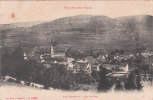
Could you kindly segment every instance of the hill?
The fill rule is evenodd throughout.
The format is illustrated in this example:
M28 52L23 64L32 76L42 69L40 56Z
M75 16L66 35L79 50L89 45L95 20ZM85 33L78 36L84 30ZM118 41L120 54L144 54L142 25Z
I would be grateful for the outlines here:
M12 45L19 44L30 46L28 45L49 45L51 40L54 43L55 47L60 48L73 47L81 49L132 49L136 48L136 42L139 42L142 47L151 48L153 47L152 44L152 38L151 40L153 22L152 20L153 16L146 15L132 16L122 17L113 19L106 16L101 16L81 15L76 15L78 16L73 16L61 18L52 21L34 25L31 27L18 28L8 29L1 31L1 34L5 33L5 37L6 37L5 41L8 45Z

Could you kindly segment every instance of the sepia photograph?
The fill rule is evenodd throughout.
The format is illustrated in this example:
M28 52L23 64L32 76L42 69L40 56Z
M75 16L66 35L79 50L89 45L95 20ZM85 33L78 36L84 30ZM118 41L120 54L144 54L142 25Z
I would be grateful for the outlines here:
M71 1L0 1L0 100L124 100L153 100L153 88L152 84L153 78L153 6L153 1L149 0L135 1Z

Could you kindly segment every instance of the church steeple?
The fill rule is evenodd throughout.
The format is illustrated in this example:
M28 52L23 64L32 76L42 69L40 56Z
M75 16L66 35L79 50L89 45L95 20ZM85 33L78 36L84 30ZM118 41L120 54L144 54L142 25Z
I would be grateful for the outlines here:
M50 56L53 57L54 57L54 53L55 55L53 47L51 44L50 49Z

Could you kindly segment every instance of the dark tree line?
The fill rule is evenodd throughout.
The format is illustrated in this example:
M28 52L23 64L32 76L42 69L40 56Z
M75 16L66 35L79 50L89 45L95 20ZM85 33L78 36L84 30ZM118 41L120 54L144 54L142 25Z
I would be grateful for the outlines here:
M8 75L16 78L20 80L33 81L33 80L36 81L36 76L37 78L39 74L37 73L41 73L39 72L43 69L43 65L39 64L35 61L34 60L28 61L24 61L24 58L22 49L20 46L16 47L14 51L11 53L10 54L7 48L4 48L4 51L2 57L2 74L3 76Z
M45 86L46 88L51 87L60 89L64 89L69 90L73 84L73 78L71 74L72 73L69 73L63 65L60 65L56 64L54 65L48 69L45 69L43 75L41 76L42 78L42 82Z
M116 84L115 89L118 90L136 90L134 89L141 90L143 87L141 81L141 77L140 72L136 70L130 73L128 77L126 77L116 80L118 81L111 80L113 79L109 80L106 75L108 74L107 70L101 66L99 74L100 79L99 80L99 84L97 90L100 91L107 91L114 85L112 84Z
M141 78L139 74L137 76L136 74L132 72L132 74L131 72L126 82L125 83L125 89L129 90L138 89L136 90L141 90L143 86L142 87Z
M15 50L11 53L10 54L7 48L4 49L2 60L3 64L2 71L3 76L4 76L8 75L18 79L19 80L23 80L28 82L32 82L44 85L46 89L50 87L56 88L59 89L64 89L69 90L75 83L82 84L91 84L89 83L93 82L93 78L90 76L82 72L81 73L73 74L73 73L68 71L64 65L54 64L52 64L50 68L45 68L42 64L35 61L36 60L31 60L25 61L24 58L22 48L19 46L15 48Z
M69 89L71 85L73 82L72 75L69 73L67 71L65 67L66 66L60 65L52 65L52 67L48 69L46 68L41 64L33 60L25 61L24 60L22 48L19 46L15 48L15 50L11 53L9 53L7 48L5 48L3 53L2 60L2 75L4 76L8 75L14 77L19 80L23 80L28 82L32 82L42 84L47 88L49 87L65 89Z
M116 84L116 88L114 89L119 90L141 90L143 87L141 81L141 79L140 74L137 74L137 75L133 72L131 72L128 78L127 78L123 80L118 80Z

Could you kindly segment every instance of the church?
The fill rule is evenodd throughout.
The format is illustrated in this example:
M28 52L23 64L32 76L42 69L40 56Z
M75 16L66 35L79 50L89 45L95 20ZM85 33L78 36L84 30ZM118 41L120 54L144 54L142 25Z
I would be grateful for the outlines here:
M53 46L51 44L50 49L50 57L53 58L64 58L65 57L65 53L55 53L54 50Z

